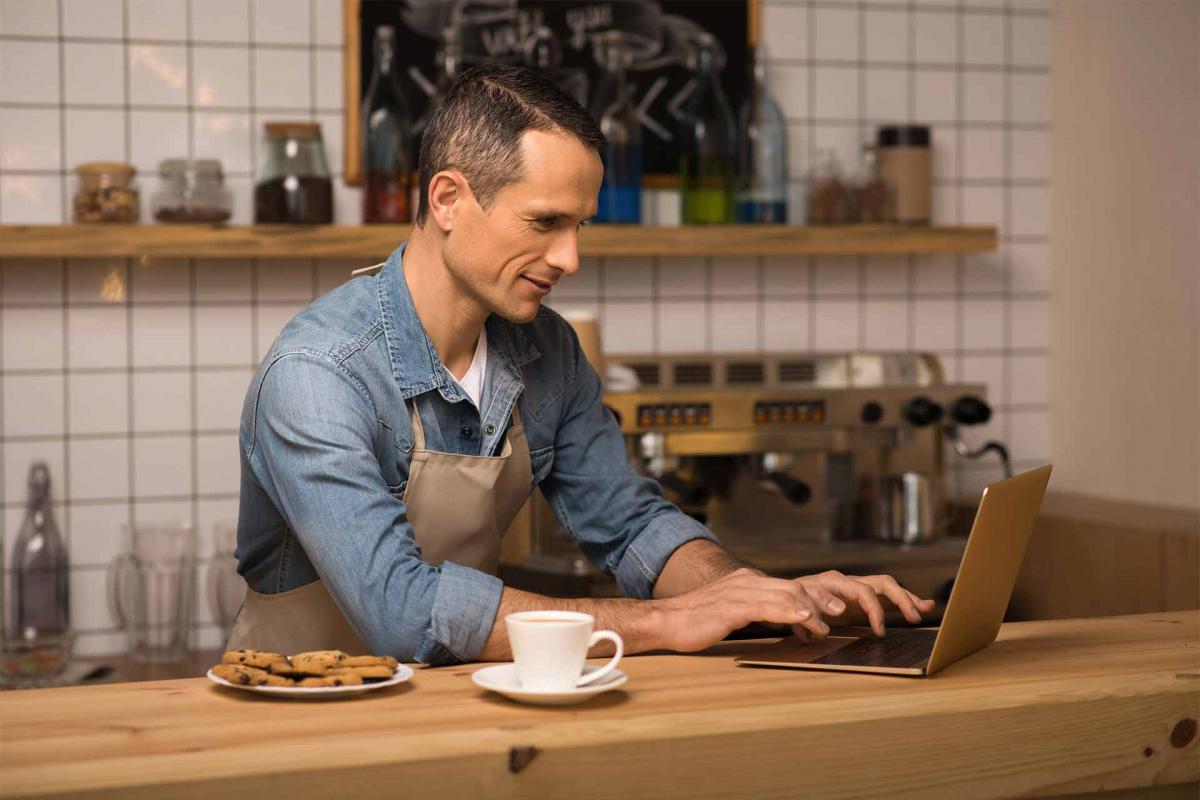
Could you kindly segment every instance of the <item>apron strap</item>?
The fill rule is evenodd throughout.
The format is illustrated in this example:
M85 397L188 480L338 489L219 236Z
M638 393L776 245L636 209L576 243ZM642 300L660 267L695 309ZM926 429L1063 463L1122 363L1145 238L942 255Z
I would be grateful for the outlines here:
M411 419L414 435L414 448L420 450L425 450L425 436L418 406L418 400L414 397L412 400L411 413Z

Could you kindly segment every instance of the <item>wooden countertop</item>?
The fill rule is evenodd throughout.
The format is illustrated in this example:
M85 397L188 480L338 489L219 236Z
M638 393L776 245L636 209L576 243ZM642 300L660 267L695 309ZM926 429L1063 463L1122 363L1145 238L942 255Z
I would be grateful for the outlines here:
M1005 624L996 643L928 680L738 667L731 659L753 643L725 643L699 656L651 655L627 658L622 666L631 675L626 687L579 706L555 709L519 706L475 688L469 678L478 665L418 670L412 683L345 702L282 702L216 688L204 678L13 692L0 696L0 797L255 797L711 797L716 796L949 797L1042 796L1200 780L1200 611L1135 616Z

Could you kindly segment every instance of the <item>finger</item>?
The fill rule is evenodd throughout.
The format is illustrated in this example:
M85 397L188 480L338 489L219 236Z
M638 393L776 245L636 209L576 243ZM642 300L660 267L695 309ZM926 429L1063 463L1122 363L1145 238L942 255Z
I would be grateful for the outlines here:
M848 576L833 572L821 574L821 586L839 595L848 602L857 604L867 616L873 632L878 636L883 636L885 632L884 621L884 612L873 587L858 576Z
M791 593L779 590L743 589L732 599L731 609L736 611L743 625L755 622L773 622L792 625L810 625L814 619L819 617L811 602L803 603Z
M846 609L846 604L839 598L829 591L823 588L810 586L805 588L807 592L817 606L823 613L835 616L842 614Z
M801 625L793 626L793 632L797 640L803 643L812 643L813 639L812 634L805 628Z
M803 626L816 637L821 638L829 633L829 627L822 619L818 606L804 589L787 581L780 581L781 588L766 590L757 590L764 592L772 609L780 609L779 613L788 613L782 610L790 604L798 612L786 621ZM769 610L765 607L761 610L765 612Z
M867 616L872 630L876 635L881 637L885 635L885 628L884 611L873 587L867 583L856 580L851 580L852 586L848 586L847 590L851 595L846 598L856 600Z
M818 636L822 637L828 634L829 626L821 619L822 613L841 613L832 611L828 607L829 600L841 601L831 595L822 602L810 594L806 587L795 580L770 578L760 578L754 585L762 590L777 592L785 592L791 595L798 606L809 609L813 615L802 623L811 631ZM846 610L843 603L841 611Z
M923 599L911 591L907 591L919 611L927 612L932 611L936 603L934 599Z
M911 623L921 622L921 615L908 591L902 588L892 576L886 575L876 575L864 579L877 593L885 596L901 611L907 621Z

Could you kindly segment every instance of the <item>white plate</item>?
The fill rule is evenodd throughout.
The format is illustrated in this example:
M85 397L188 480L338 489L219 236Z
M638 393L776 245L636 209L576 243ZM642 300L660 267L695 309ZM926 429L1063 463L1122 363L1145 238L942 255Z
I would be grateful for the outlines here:
M618 688L628 680L627 674L617 669L592 684L565 690L527 690L520 687L517 677L515 664L509 663L479 669L472 674L472 681L482 688L496 692L516 701L540 705L567 705L581 702L599 694ZM584 676L603 667L587 665L584 669Z
M209 679L220 686L263 694L283 696L293 699L336 699L396 685L409 680L413 674L412 668L400 663L391 679L377 682L366 682L362 684L330 687L315 687L253 686L235 684L214 674L211 669L206 673Z

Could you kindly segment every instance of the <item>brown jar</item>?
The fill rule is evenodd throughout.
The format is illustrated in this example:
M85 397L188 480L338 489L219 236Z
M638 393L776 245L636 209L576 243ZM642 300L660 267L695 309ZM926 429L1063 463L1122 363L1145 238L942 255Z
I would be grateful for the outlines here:
M119 162L90 162L76 165L77 185L73 200L73 218L76 223L136 223L139 219L139 193L134 181L136 170L132 165Z
M932 213L931 131L928 126L914 125L882 126L878 133L878 161L880 173L893 199L896 222L908 224L930 224Z

